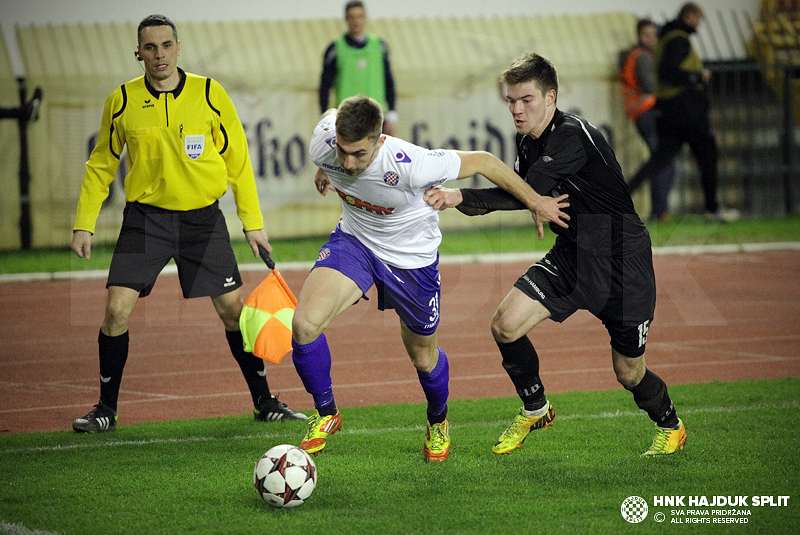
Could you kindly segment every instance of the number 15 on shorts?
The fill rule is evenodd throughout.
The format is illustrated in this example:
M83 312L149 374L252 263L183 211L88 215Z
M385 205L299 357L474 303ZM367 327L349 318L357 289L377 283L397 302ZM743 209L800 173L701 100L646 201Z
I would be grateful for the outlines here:
M646 343L647 339L647 335L649 330L650 320L647 320L638 326L639 336L639 347L643 347Z

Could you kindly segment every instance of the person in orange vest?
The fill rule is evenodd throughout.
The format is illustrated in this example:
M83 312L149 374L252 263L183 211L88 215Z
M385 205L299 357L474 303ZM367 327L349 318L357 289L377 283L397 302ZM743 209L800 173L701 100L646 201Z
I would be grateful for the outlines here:
M654 49L658 40L658 29L655 23L648 19L640 19L637 24L638 45L622 54L620 76L623 86L624 107L625 111L647 145L651 155L655 152L658 145L658 134L656 126L655 91ZM674 160L651 179L651 220L663 222L668 220L668 198L676 173L676 165ZM643 181L628 184L632 193Z

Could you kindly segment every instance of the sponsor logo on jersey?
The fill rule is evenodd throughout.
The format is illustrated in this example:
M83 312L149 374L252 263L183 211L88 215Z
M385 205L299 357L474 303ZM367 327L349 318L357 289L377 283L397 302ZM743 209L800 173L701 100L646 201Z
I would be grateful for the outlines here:
M437 157L441 157L445 156L446 152L444 149L435 149L430 151L427 153L431 156Z
M317 259L318 262L327 258L331 255L331 252L329 248L324 248L319 251L319 253Z
M234 278L232 277L226 277L225 282L223 285L223 287L227 287L232 286L236 284Z
M201 156L204 150L205 142L205 136L201 134L199 135L188 135L184 137L184 145L185 151L188 157L194 160Z
M411 161L410 157L403 151L401 150L395 154L396 161L399 163L410 163Z
M325 143L333 150L336 146L336 137L334 136L328 137L330 138L325 139Z
M553 161L553 158L549 156L546 155L542 157L542 161L546 163L549 163Z
M392 171L388 171L383 177L383 180L387 185L392 186L396 186L399 181L399 177L397 173Z
M395 208L393 207L381 207L359 199L353 196L336 189L337 193L344 202L349 205L379 215L387 215L392 214Z
M155 107L155 103L151 103L151 99L148 99L144 101L142 108L142 109Z
M342 173L345 173L345 171L342 167L336 166L331 165L326 163L321 163L320 166L325 169Z

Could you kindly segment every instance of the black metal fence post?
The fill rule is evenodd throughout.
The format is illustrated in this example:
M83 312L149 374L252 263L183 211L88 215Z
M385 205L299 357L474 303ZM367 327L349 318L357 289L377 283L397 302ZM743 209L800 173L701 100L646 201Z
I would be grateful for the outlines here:
M22 250L30 250L32 243L32 229L30 208L30 175L27 134L28 118L25 113L21 113L18 120L20 145L19 174L20 212L19 226L21 245ZM20 106L23 111L26 105L27 95L26 81L24 77L17 77L20 100Z
M791 215L794 211L793 190L792 181L795 173L794 156L794 133L795 129L793 117L793 102L794 98L793 85L793 81L800 70L796 66L786 66L783 75L783 139L783 187L784 193L785 211L787 215Z

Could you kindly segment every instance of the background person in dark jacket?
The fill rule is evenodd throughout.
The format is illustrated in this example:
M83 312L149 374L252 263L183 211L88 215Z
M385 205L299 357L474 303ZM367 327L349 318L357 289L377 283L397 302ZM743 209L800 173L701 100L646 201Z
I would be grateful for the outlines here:
M717 198L718 174L718 149L711 127L709 115L710 103L706 89L711 79L710 71L704 68L702 60L690 42L690 37L696 30L703 18L703 11L695 2L688 2L682 6L676 19L668 23L662 28L655 51L656 79L656 102L658 142L657 150L628 183L632 191L644 181L652 178L667 166L676 157L684 143L688 143L699 168L705 201L705 215L709 220L728 221L739 216L737 212L721 210Z

